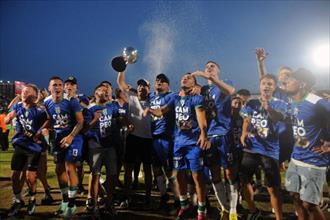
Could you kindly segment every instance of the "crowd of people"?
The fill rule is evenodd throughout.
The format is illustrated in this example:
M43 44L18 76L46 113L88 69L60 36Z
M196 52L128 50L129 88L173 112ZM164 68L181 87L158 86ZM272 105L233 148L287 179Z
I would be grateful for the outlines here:
M58 209L54 214L68 219L75 213L76 207L75 199L78 192L83 190L82 182L84 171L89 173L88 194L86 201L86 211L97 217L101 216L99 198L102 194L105 202L103 211L112 216L117 216L114 200L115 186L123 185L125 197L120 203L119 208L130 208L132 201L133 189L132 172L140 169L143 164L145 187L145 205L151 204L151 192L154 179L160 194L160 208L167 207L171 194L177 206L177 219L185 219L191 214L192 204L190 200L192 192L196 194L197 220L207 219L207 184L212 185L213 191L221 209L221 219L237 220L239 215L237 209L241 197L246 201L249 212L245 219L257 219L262 215L254 203L253 175L260 181L260 168L262 168L273 211L277 220L283 219L281 182L285 182L285 187L292 197L296 213L298 219L326 219L321 210L323 187L330 162L330 105L329 101L315 94L312 89L316 79L312 72L302 68L293 71L288 67L281 67L277 77L267 72L265 63L266 51L260 47L256 51L260 81L260 95L253 98L247 89L236 90L230 80L221 80L221 67L216 61L207 61L204 70L184 73L181 78L179 91L173 93L170 89L170 80L166 74L161 73L156 76L153 91L149 82L144 79L138 80L136 89L126 82L125 71L118 73L117 83L118 87L114 92L112 82L104 81L97 85L92 96L88 97L77 94L78 82L74 76L64 80L58 76L50 77L48 91L40 91L35 84L27 84L20 95L9 104L9 112L5 118L7 124L14 120L16 132L11 141L15 149L12 159L12 185L14 196L14 202L8 213L9 217L16 215L23 206L22 193L24 182L28 184L29 192L28 215L35 213L36 201L36 184L37 178L41 179L45 192L42 204L48 204L53 202L46 176L47 170L47 153L49 149L54 158L58 184L63 199ZM289 160L285 180L281 180L280 169ZM119 174L124 167L124 185L119 181ZM198 85L197 78L207 79L207 85ZM101 175L103 165L105 169L105 181ZM83 168L83 161L87 162L89 168ZM168 194L168 187L173 192Z

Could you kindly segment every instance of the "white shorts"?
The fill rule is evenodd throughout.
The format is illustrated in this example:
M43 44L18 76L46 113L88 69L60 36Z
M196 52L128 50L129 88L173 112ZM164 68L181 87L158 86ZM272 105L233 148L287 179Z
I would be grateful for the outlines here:
M102 165L105 165L106 171L106 175L116 175L117 173L117 156L115 147L105 148L98 143L93 139L92 139L88 141L88 148L89 146L88 154L90 169L93 175L98 175L101 173Z

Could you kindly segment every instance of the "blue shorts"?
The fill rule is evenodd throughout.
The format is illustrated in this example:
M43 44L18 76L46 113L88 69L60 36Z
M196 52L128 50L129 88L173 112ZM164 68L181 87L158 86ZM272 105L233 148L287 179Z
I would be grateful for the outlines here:
M167 171L171 171L173 168L173 143L171 139L161 138L154 138L153 141L152 161L153 166L162 167Z
M203 169L203 163L204 165L202 151L200 147L201 146L196 145L180 146L174 145L174 152L173 163L174 169L179 170L177 171L184 170L192 170L190 171L195 172L202 171Z
M212 167L220 164L221 167L225 168L229 168L234 166L238 159L237 158L237 147L234 145L232 133L227 133L229 134L213 137L210 138L211 144L212 145L210 149L209 150L205 152L205 160L208 167Z
M82 135L78 135L74 137L74 138L71 145L65 149L58 147L60 146L60 142L57 142L53 152L54 160L55 163L69 162L72 163L82 162L83 158L83 153L82 155L83 147L83 139Z

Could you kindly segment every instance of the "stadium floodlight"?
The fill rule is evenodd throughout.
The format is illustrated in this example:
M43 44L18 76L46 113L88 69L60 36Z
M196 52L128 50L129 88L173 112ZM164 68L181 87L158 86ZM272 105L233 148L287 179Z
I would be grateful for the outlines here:
M329 43L325 44L322 44L314 48L312 55L313 61L317 67L324 68L329 68L329 53L330 48L329 47Z

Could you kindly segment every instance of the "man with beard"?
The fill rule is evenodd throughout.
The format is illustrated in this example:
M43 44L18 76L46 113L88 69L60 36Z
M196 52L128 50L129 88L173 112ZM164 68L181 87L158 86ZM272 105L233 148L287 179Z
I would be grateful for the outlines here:
M129 126L129 130L134 130L127 136L125 162L124 166L125 172L125 185L127 198L122 202L121 207L126 208L129 206L131 190L130 188L132 183L132 172L136 163L143 163L144 177L146 194L145 205L150 205L151 199L152 177L151 170L152 156L151 158L152 147L151 124L151 116L143 116L144 109L150 105L149 96L150 88L150 84L147 80L141 79L137 81L137 90L131 89L129 85L125 81L125 73L119 71L117 81L119 87L123 92L127 93L129 110L128 114L129 116L128 120L133 124Z
M17 119L16 128L16 133L12 139L12 143L15 149L12 159L11 165L12 173L12 186L15 197L14 202L9 211L8 216L12 216L16 215L21 207L24 206L21 196L21 191L22 187L20 179L21 174L23 171L25 166L27 167L26 178L29 189L30 198L27 210L30 216L34 213L36 205L36 201L35 197L36 193L36 187L37 171L42 149L42 128L46 126L47 115L45 111L38 107L36 103L38 92L38 88L32 84L28 84L23 89L21 95L22 101L14 105L12 110L5 118L5 123L8 124L15 118Z
M267 184L267 189L270 195L271 200L271 204L275 212L276 220L282 220L282 206L279 192L280 184L280 174L278 161L279 159L279 121L284 119L284 114L287 108L287 104L281 100L277 99L272 96L276 87L276 78L272 75L267 74L262 77L260 81L260 90L261 96L257 99L252 99L242 108L241 113L244 119L242 131L241 142L244 148L243 156L239 173L242 186L242 191L246 201L247 201L250 214L248 215L248 219L257 219L260 217L260 213L256 208L254 204L254 195L247 189L247 185L251 182L251 178L255 172L259 165L261 165L264 171Z
M315 77L311 72L305 69L299 69L292 73L287 83L287 91L292 97L293 101L290 105L289 112L293 122L293 130L295 142L288 169L286 175L286 181L285 186L292 196L297 214L299 220L307 219L324 220L325 218L319 206L320 196L322 192L327 166L329 166L330 134L330 103L318 96L312 93L311 89L315 82Z
M82 162L83 138L79 133L83 126L84 120L81 107L77 99L66 99L63 95L63 80L59 77L55 76L50 79L48 88L51 94L52 95L45 99L44 104L48 114L51 129L55 129L55 146L53 150L54 157L54 161L56 165L56 172L62 196L62 201L59 208L55 213L55 215L64 214L64 218L70 218L76 209L75 202L75 198L77 193L79 180L77 174L76 168L77 168L76 164Z
M176 176L181 208L178 213L177 218L178 220L187 218L189 207L187 195L187 188L186 171L190 169L195 184L198 201L198 220L206 219L206 210L205 185L203 177L203 158L202 151L210 146L210 145L207 139L207 126L205 112L203 106L203 97L199 95L191 95L191 91L196 84L196 80L194 76L188 73L181 78L181 89L180 93L173 96L170 100L166 101L167 105L161 108L155 109L146 109L145 114L150 113L158 117L161 117L172 109L175 111L175 122L176 122L174 138L174 151L173 156L174 168L176 171Z

